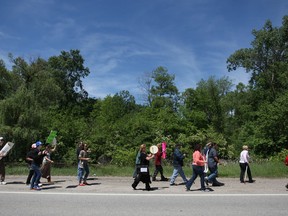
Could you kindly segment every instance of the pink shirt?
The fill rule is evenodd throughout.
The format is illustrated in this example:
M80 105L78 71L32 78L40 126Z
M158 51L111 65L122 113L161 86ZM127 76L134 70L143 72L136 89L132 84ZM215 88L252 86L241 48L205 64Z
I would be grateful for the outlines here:
M195 151L193 154L193 160L192 165L203 166L204 166L205 162L204 158L200 152L201 151Z

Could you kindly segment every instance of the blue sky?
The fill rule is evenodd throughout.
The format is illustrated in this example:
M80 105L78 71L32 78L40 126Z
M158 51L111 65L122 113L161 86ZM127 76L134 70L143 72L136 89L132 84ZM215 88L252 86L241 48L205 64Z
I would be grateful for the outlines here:
M103 98L108 95L113 95L122 90L127 90L136 98L138 103L142 102L142 91L139 84L139 79L159 66L167 67L169 73L175 75L175 83L181 93L188 88L195 88L197 83L202 79L206 80L211 76L218 78L228 75L235 85L240 82L247 83L249 76L242 70L229 73L226 68L226 59L238 49L250 47L253 37L251 33L253 29L260 29L268 19L272 21L273 26L281 27L283 15L288 15L288 0L282 0L81 0L0 0L0 58L5 61L7 68L9 67L8 53L12 53L15 57L20 56L27 60L39 57L46 59L55 55L59 55L62 50L79 49L85 61L85 66L90 68L90 74L84 81L84 87L88 92L90 97Z

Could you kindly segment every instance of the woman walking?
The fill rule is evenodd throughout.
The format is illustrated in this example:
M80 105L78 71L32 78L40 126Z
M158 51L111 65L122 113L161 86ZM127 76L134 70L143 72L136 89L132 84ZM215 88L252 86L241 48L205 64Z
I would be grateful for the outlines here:
M140 165L141 166L137 167L137 175L132 185L132 189L133 187L134 191L141 180L145 185L146 190L151 190L150 183L151 183L149 171L149 160L150 160L155 156L152 154L147 154L146 151L146 145L144 144L143 143L140 147L140 155L139 157L140 161Z

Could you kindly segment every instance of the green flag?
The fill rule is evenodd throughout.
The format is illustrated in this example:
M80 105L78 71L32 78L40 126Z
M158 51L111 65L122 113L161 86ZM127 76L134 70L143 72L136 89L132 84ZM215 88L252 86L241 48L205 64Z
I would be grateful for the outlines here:
M57 135L57 131L55 131L51 130L51 131L47 139L46 140L47 145L49 143L50 144Z

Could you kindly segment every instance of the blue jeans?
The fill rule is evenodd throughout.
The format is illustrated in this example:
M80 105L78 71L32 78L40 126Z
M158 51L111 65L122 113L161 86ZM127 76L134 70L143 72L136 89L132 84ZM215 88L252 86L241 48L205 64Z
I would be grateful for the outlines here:
M218 176L218 169L217 165L213 167L209 167L210 175L208 177L208 182L213 183L217 182L216 181L216 177Z
M31 168L33 171L34 169L34 174L32 179L30 187L31 189L37 186L38 186L39 180L40 182L41 174L40 167L32 163Z
M174 184L175 180L179 174L180 174L180 175L185 183L188 181L186 177L182 168L182 166L178 165L180 166L174 166L173 174L172 175L170 180L170 184Z
M195 180L198 176L198 175L200 176L201 190L205 190L204 179L204 166L202 166L192 165L192 168L193 172L192 176L186 184L187 189L190 189Z
M83 179L83 182L86 182L87 178L88 178L89 174L90 173L88 164L84 165L83 164L83 168L80 166L78 166L78 173L77 171L78 175L77 174L78 178L79 183L81 183Z

